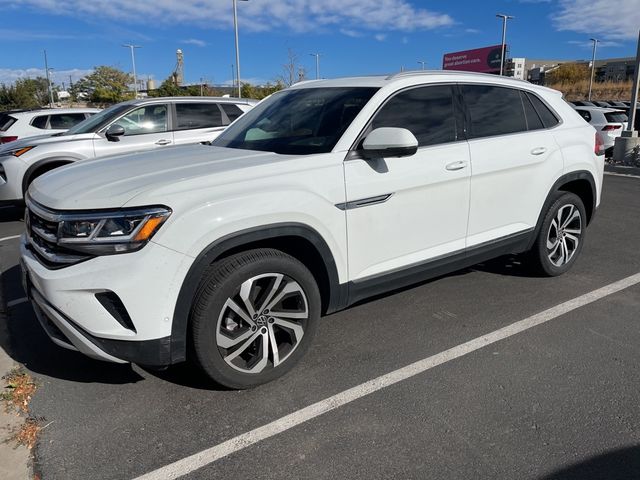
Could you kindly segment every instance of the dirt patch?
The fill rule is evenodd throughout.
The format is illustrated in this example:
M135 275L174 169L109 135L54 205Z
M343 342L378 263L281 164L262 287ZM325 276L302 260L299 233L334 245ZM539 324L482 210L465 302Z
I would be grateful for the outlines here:
M43 419L40 419L30 416L29 407L30 402L38 387L30 375L20 368L17 368L2 377L3 383L3 389L0 395L0 399L4 404L5 410L8 412L12 410L27 416L24 422L17 430L13 431L8 440L13 441L18 445L23 445L30 449L34 447L37 441L38 434L42 428L41 425Z

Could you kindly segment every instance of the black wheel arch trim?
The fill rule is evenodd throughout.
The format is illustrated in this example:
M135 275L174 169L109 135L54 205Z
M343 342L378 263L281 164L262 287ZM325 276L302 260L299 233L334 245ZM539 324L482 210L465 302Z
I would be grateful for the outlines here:
M36 161L36 162L28 167L22 179L22 189L23 195L26 194L29 185L29 181L34 173L39 169L49 164L60 164L57 166L62 166L68 164L78 161L78 159L67 157L50 157L52 158L47 158Z
M597 197L596 182L591 172L584 170L580 170L578 171L570 172L558 178L551 188L544 202L537 221L535 229L535 232L529 245L529 249L533 247L533 244L539 233L542 226L542 223L547 211L550 206L554 196L557 192L562 191L562 186L568 183L578 180L585 180L590 184L592 196L591 215L588 220L587 225L591 223L596 212Z
M177 363L186 360L188 329L188 323L194 298L205 269L228 251L251 243L283 237L301 237L308 241L314 246L321 257L327 273L329 282L329 296L327 308L324 313L332 313L345 307L347 301L346 288L339 284L337 269L332 253L322 236L313 228L301 223L277 223L251 228L222 237L207 246L197 257L190 268L181 286L174 312L171 335L171 363Z

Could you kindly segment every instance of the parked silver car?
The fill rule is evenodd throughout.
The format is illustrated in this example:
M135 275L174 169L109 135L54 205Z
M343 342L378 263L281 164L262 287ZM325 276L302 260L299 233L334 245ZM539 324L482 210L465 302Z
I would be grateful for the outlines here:
M167 97L127 101L110 107L80 123L63 133L50 136L15 141L0 148L0 202L14 202L22 199L30 183L39 176L53 169L76 161L127 153L166 148L173 145L193 144L212 141L232 122L258 102L254 100L210 97Z

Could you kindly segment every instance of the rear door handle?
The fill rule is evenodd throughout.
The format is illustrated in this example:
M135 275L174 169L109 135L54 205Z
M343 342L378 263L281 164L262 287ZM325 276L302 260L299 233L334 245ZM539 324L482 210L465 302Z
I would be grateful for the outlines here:
M156 141L156 145L162 145L160 146L168 145L172 143L171 140L163 139Z
M467 161L456 161L458 162L453 162L448 164L445 166L446 170L453 171L464 169L467 165Z
M539 148L534 148L531 152L532 155L539 155L544 154L547 150L547 148L545 147L537 147Z

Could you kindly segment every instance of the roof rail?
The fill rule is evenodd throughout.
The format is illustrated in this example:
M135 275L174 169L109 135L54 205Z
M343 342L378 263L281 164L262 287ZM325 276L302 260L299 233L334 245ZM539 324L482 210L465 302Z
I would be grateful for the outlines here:
M472 76L477 76L493 78L500 77L498 75L487 73L472 72L456 70L411 70L409 71L397 72L386 77L386 80L391 80L400 77L422 76L423 75L427 76L432 75L457 75L464 74ZM511 80L529 83L525 80L518 79L511 77L501 77Z

